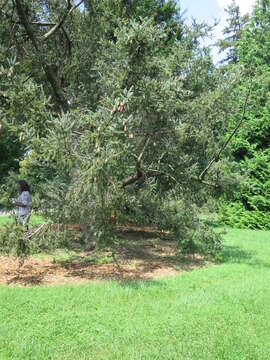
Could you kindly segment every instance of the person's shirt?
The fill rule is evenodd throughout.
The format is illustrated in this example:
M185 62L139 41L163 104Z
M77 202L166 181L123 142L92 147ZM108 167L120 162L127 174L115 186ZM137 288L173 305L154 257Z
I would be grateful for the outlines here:
M18 211L19 215L24 216L30 214L31 210L31 204L32 200L31 195L28 191L24 191L19 195L18 202L26 206L24 207L18 207Z

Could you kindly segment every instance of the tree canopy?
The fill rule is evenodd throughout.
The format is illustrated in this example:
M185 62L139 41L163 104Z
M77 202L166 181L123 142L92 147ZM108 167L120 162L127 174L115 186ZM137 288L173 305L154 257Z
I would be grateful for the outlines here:
M218 239L200 220L200 208L212 197L231 187L236 177L226 148L221 156L217 156L225 140L224 136L242 115L247 91L244 79L249 77L246 62L249 57L244 39L250 36L248 31L241 30L241 41L233 38L232 52L227 60L236 63L233 68L214 67L209 48L203 46L201 40L209 35L210 27L194 22L190 25L185 24L175 1L118 1L114 0L86 1L0 1L2 26L0 56L2 61L0 99L1 103L1 121L7 130L19 135L19 142L26 154L20 164L20 173L30 181L34 190L36 205L53 222L82 224L89 235L104 241L114 239L114 226L124 223L150 224L162 230L168 230L183 250L213 252L221 245ZM234 17L237 11L231 7L233 31L237 31ZM236 49L241 60L235 59ZM242 27L246 19L239 19ZM208 167L211 159L216 160Z

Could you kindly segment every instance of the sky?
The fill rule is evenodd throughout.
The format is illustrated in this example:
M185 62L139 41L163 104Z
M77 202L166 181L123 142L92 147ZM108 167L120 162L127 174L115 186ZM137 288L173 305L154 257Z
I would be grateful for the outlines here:
M219 22L216 28L214 34L214 39L210 42L214 43L217 39L222 37L222 30L226 24L226 14L224 10L231 2L231 0L178 0L179 3L182 10L186 10L185 18L188 20L189 18L193 17L200 21L205 21L208 23L213 24L216 18ZM251 12L256 0L236 0L237 5L239 5L242 15ZM218 63L219 57L217 52L214 48L212 54L213 52L214 61Z

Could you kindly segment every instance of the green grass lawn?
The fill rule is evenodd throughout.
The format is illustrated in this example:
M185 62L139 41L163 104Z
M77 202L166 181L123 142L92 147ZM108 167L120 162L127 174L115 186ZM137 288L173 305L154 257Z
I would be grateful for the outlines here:
M113 282L75 286L41 287L24 288L0 286L0 359L149 359L208 359L238 359L270 359L270 232L241 230L229 230L226 236L226 245L223 255L222 264L189 272L177 277L155 282L121 283Z
M4 225L13 221L13 220L12 216L2 215L0 215L0 227ZM41 216L36 215L32 215L30 219L30 224L34 225L38 225L42 223L43 220Z

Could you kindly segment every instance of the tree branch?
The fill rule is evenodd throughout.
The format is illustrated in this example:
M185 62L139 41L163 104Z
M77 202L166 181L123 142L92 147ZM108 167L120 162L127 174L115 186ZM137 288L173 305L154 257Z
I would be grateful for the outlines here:
M39 61L46 75L47 79L50 84L52 88L59 105L62 112L67 112L68 108L69 107L61 88L60 88L56 77L52 68L52 67L45 63L45 61L41 58ZM20 20L25 29L25 30L33 45L36 51L39 52L39 47L35 35L29 22L26 15L25 10L22 4L21 0L15 0L17 12Z
M166 176L177 182L177 181L175 178L168 174L164 172L159 171L154 169L147 169L144 173L142 170L139 163L137 161L137 165L136 174L125 179L122 183L122 187L125 187L134 183L141 179L146 179L152 177Z
M245 118L246 111L247 105L251 90L251 83L245 98L242 115L240 120L225 143L223 145L218 152L213 158L202 172L199 177L200 182L201 181L204 180L205 177L207 173L214 163L218 161L219 160L222 153L226 148L230 142L241 126Z
M150 137L148 138L147 139L143 148L137 160L139 162L139 164L145 151L149 143L150 139Z
M127 178L122 182L122 186L125 187L134 183L141 179L143 177L145 177L145 175L143 172L141 168L141 160L146 148L147 148L148 145L150 140L150 137L148 137L145 142L144 146L139 156L138 157L134 155L136 159L136 174Z
M125 187L132 184L136 182L143 177L143 173L140 167L140 164L137 160L136 165L136 174L125 179L122 183L122 187Z
M32 42L32 43L37 51L38 50L38 46L33 32L31 27L29 23L23 6L20 0L15 0L17 9L18 15L25 29L27 34Z
M21 83L24 84L32 77L32 74L28 75L26 79Z
M62 25L61 29L66 39L67 43L68 53L69 57L71 57L72 49L71 42L69 37L64 27Z
M43 27L42 26L48 27L46 26L54 26L57 24L50 22L31 22L31 25L35 25ZM16 22L19 23L21 22Z
M207 181L199 179L198 177L192 176L191 175L190 179L208 186L216 189L220 188L220 186L219 185L212 182Z
M68 5L64 15L63 15L62 19L51 28L47 33L43 35L42 40L45 41L53 35L64 23L67 17L78 7L83 3L83 0L76 4L74 4L71 8L71 3L72 2L68 1Z

